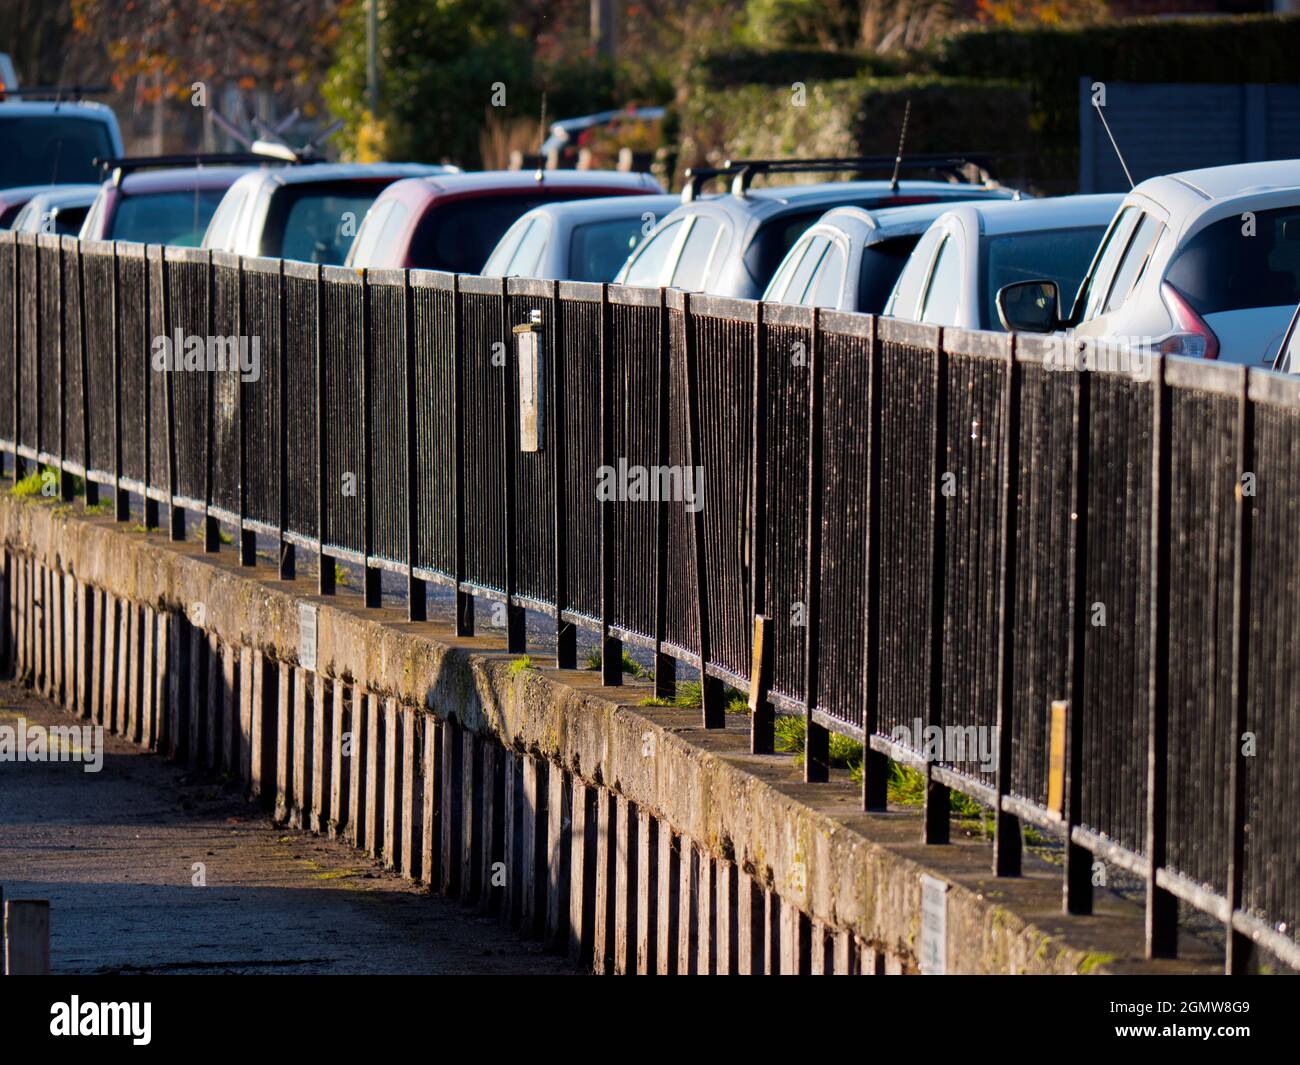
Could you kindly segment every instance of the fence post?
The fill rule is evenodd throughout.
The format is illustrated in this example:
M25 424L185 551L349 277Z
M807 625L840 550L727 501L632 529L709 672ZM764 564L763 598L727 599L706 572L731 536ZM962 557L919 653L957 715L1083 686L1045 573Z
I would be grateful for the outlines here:
M929 687L927 705L927 728L943 728L943 655L946 537L946 506L942 488L947 455L946 423L947 409L948 369L944 332L941 327L937 332L934 365L934 419L932 431L931 526L930 572L931 590L929 629ZM947 844L950 840L950 788L931 776L932 763L927 754L923 836L926 844Z
M362 333L362 385L361 408L363 457L363 485L361 494L362 516L362 561L364 596L364 605L368 608L379 608L382 604L382 572L370 565L373 547L373 472L371 431L373 427L371 413L373 358L371 331L371 288L368 269L362 275L363 328Z
M13 237L12 324L13 391L12 396L14 459L14 478L15 484L25 477L25 462L20 453L21 439L21 383L22 379L21 318L21 245L15 233Z
M569 605L567 593L567 496L564 479L567 467L566 416L564 377L560 363L560 299L558 282L551 282L551 312L544 332L550 351L549 389L553 398L553 422L552 471L554 490L554 517L553 524L556 625L556 666L562 669L575 669L577 665L577 625L564 620L563 614Z
M502 343L507 346L501 391L502 411L502 481L504 486L505 544L505 583L507 631L507 652L522 653L526 648L525 609L515 603L517 576L516 497L516 465L515 458L517 415L515 410L512 368L517 365L510 347L512 336L506 278L500 278L500 324Z
M142 356L144 362L142 379L145 383L142 394L143 451L141 484L144 524L147 529L156 529L161 525L158 501L150 496L152 469L152 436L154 431L152 369L149 351L150 346L147 342ZM120 384L117 368L119 355L118 344L119 315L118 310L120 305L116 249L118 244L114 241L114 297L113 301L114 357L115 387ZM152 272L147 254L142 259L143 267L142 306L146 340L150 331ZM118 507L121 521L129 518L129 495L116 484L120 497ZM159 284L160 302L165 298L165 288L161 285L162 271L160 250ZM120 460L116 468L119 481L122 471ZM118 452L120 458L121 437L119 433ZM170 381L170 373L165 372L165 380ZM120 390L117 399L120 413Z
M692 515L694 571L699 639L699 663L703 725L707 728L721 728L725 726L722 683L709 675L710 645L708 602L708 588L703 511L701 506ZM697 344L692 322L691 295L684 294L682 300L682 318L684 331L685 389L688 407L687 431L688 461L693 470L702 467L702 445L699 384L697 370Z
M1019 877L1022 869L1022 839L1019 819L1004 809L1004 800L1010 794L1012 768L1015 688L1014 683L1015 607L1017 572L1016 535L1016 506L1019 475L1019 443L1021 388L1021 372L1016 356L1016 336L1012 333L1007 343L1002 450L1002 481L999 509L1000 543L998 604L999 634L996 680L997 688L996 733L998 748L995 776L996 807L995 811L993 869L996 876Z
M174 373L167 373L166 378L166 402L169 518L170 540L183 541L186 535L184 510L177 502L178 459L177 454L177 433L174 390ZM159 247L161 286L160 304L162 309L164 335L171 336L169 265L165 248Z
M751 584L751 615L753 619L753 636L750 701L752 753L771 753L774 749L775 715L769 699L772 663L772 625L766 615L766 430L768 395L766 377L766 304L760 303L757 309L753 355L753 400L752 424L750 540Z
M214 433L214 411L215 407L214 370L209 370L204 373L206 420L204 439L204 552L215 553L220 549L219 522L210 513L213 495ZM206 337L214 336L214 315L215 273L211 250L203 250L203 267L205 272L206 310Z
M676 693L676 659L662 651L667 619L668 501L661 497L655 505L656 523L654 675L655 697L672 700ZM669 410L669 397L671 386L671 328L664 288L660 288L658 304L659 331L656 444L656 464L662 469L668 466L670 425Z
M64 280L64 259L63 236L57 236L57 297L55 302L58 310L59 396L59 493L61 501L68 502L76 497L73 476L67 472L65 467L68 455L67 429L68 409L65 304L66 300Z
M1075 369L1076 391L1073 463L1074 467L1072 512L1075 516L1071 549L1071 630L1069 656L1069 692L1066 727L1064 910L1070 914L1085 915L1092 913L1091 854L1073 841L1073 828L1081 823L1083 708L1086 704L1084 654L1088 611L1086 601L1090 439L1090 370Z
M822 370L820 350L820 307L813 309L808 360L808 458L807 475L808 503L804 584L805 622L804 694L806 725L804 776L806 782L822 782L829 779L829 729L815 722L813 716L818 696L818 679L820 652L819 639L823 445L822 438Z
M407 585L408 617L409 621L424 621L427 617L426 582L415 576L419 531L417 497L420 487L416 471L416 441L414 349L414 292L411 286L409 271L404 271L402 288L405 402L405 455L407 498Z
M79 346L82 407L83 455L85 502L86 507L96 507L99 501L99 484L91 479L92 457L91 424L89 413L91 398L88 364L89 359L87 341L86 305L84 293L84 259L78 242L77 261L77 291L79 334L78 342Z
M286 539L286 530L289 526L288 509L289 462L288 455L288 394L286 374L287 361L285 320L286 322L284 260L280 259L277 264L277 317L276 326L278 337L276 374L279 387L278 416L279 449L278 534L278 580L291 581L296 578L296 547ZM315 340L318 369L320 365L320 324L322 315L321 296L321 268L318 263L315 268L316 290ZM333 590L334 570L330 563L328 576L330 583L329 591ZM323 516L319 530L319 543L324 544ZM322 556L320 571L323 584L326 565ZM317 487L323 492L323 457L320 468L322 476ZM321 414L322 397L318 391L318 418ZM322 595L327 593L322 586Z
M454 553L454 578L456 601L456 636L473 636L475 626L475 608L473 594L462 587L466 574L465 467L464 369L462 312L459 274L453 274L451 292L451 356L453 383L454 465L455 524L456 534Z
M870 358L868 389L868 470L866 550L865 569L865 670L863 728L864 759L863 766L863 809L878 812L887 808L887 790L890 768L887 756L871 747L872 738L878 732L880 694L879 673L881 572L880 561L880 527L882 464L880 439L882 420L882 374L878 316L872 315L869 346Z
M318 594L324 595L336 594L336 576L333 558L325 554L326 528L328 514L326 482L327 422L326 404L328 383L323 361L322 322L323 318L323 277L321 265L313 267L314 305L313 343L317 378L316 403L317 521ZM288 437L286 421L282 414L280 421L281 450L280 503L280 554L281 578L285 579L286 555L291 575L294 567L294 548L284 541L284 530L287 525L287 449ZM280 293L281 323L284 319L284 297L283 262L280 266ZM282 413L285 406L286 383L282 375L279 380ZM283 349L285 337L282 328L279 346Z
M600 623L602 684L612 686L622 685L623 642L611 636L610 630L613 611L615 555L617 549L615 533L614 499L603 499L600 503L600 590L601 616ZM607 284L602 283L599 308L599 376L600 418L600 463L607 468L614 467L613 440L613 406L612 333Z
M245 526L248 512L248 462L246 436L245 383L241 369L237 369L236 398L238 465L238 552L240 565L249 567L256 566L256 534ZM245 277L243 256L236 262L235 309L236 337L242 346L246 328L243 296Z
M45 430L42 399L45 385L43 370L44 317L41 312L42 304L42 280L40 235L33 235L34 261L34 310L33 317L35 334L33 360L35 372L35 390L32 401L35 420L34 449L36 470L39 476L41 472L41 455L44 450L44 436Z
M5 900L4 905L4 975L50 975L50 925L49 902L45 900Z
M1251 374L1244 366L1238 408L1239 435L1237 457L1236 507L1234 516L1233 635L1232 695L1234 728L1230 738L1229 801L1229 824L1231 835L1227 882L1227 944L1225 970L1228 975L1245 974L1253 952L1252 940L1233 928L1233 917L1242 908L1245 866L1245 843L1248 817L1247 780L1248 765L1243 749L1243 737L1249 727L1249 626L1251 599L1253 497L1246 496L1243 489L1245 475L1254 471L1254 407L1249 394Z

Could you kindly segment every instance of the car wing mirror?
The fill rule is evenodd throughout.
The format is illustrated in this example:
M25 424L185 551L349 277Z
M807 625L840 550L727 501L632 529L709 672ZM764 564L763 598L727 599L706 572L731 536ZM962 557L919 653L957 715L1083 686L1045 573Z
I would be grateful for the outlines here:
M998 315L1003 328L1010 332L1048 333L1063 327L1059 312L1059 289L1056 282L1047 280L1034 280L1006 285L997 292L996 301Z

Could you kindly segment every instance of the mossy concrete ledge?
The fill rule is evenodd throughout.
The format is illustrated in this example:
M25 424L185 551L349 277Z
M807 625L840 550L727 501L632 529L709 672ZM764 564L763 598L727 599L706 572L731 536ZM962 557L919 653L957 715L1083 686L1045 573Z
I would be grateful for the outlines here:
M587 953L597 971L707 971L918 972L921 940L922 873L946 881L946 970L961 973L1098 973L1139 971L1213 972L1213 952L1191 940L1181 960L1145 961L1141 903L1099 892L1097 913L1083 918L1062 915L1060 868L1032 855L1021 879L991 877L989 844L974 831L941 848L923 846L919 812L906 808L869 816L860 810L860 790L844 773L823 784L804 784L790 755L754 756L748 752L748 720L734 715L723 730L703 730L696 710L638 705L652 690L644 680L603 688L597 671L553 670L537 655L523 668L505 653L499 632L458 639L447 622L409 623L398 609L365 610L355 592L319 597L312 581L278 582L272 566L240 567L232 548L216 553L81 510L0 493L0 534L5 552L6 631L23 675L23 615L55 630L53 662L60 644L83 646L88 636L71 631L80 610L42 611L42 587L92 591L165 620L181 616L245 666L236 686L259 682L271 663L302 677L297 701L305 705L333 687L368 696L370 706L399 713L372 756L369 800L377 806L368 841L358 826L353 841L443 890L483 890L483 905L536 913L530 931ZM312 809L312 723L280 693L279 757L282 761L283 808L302 802L301 825L331 830L343 821L338 796L330 807L328 779L314 783L321 810ZM510 864L522 822L527 844L519 851L539 892L493 894L492 859ZM441 730L441 763L465 785L434 784L433 752L401 718L402 711ZM300 662L300 606L316 606L316 662ZM315 773L328 777L331 725L316 709ZM158 721L135 734L161 749L167 727L159 702ZM90 689L89 668L77 665L58 690ZM274 713L270 696L227 693L226 698ZM482 875L468 850L481 833ZM169 625L160 621L153 649L160 656ZM541 815L543 776L549 781L551 812ZM498 783L479 792L479 749L487 779ZM271 719L242 731L272 730ZM138 639L138 624L116 639Z

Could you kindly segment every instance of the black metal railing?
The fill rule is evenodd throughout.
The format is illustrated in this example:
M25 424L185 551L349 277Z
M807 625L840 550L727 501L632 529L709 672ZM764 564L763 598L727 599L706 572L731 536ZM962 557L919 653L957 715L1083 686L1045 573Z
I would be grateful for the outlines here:
M221 522L236 529L241 562L252 565L257 534L279 543L281 576L294 576L296 551L317 555L320 592L333 593L336 559L364 568L366 605L381 605L381 570L405 576L412 620L424 618L426 583L454 591L459 632L473 632L475 599L488 600L516 653L527 649L526 609L553 618L556 664L575 669L578 628L598 638L606 683L621 683L624 644L653 653L657 692L671 694L679 661L701 675L704 724L722 726L727 684L751 695L753 750L771 751L775 713L806 718L805 777L827 779L832 731L862 742L864 806L882 808L891 760L925 775L925 840L947 841L953 789L995 810L995 871L1018 874L1023 823L1064 843L1066 908L1089 913L1098 859L1147 881L1151 953L1176 949L1178 901L1213 914L1229 929L1228 967L1241 969L1253 942L1297 966L1300 910L1300 718L1293 633L1300 630L1300 380L1216 363L1152 360L1140 368L1077 370L1060 341L938 328L867 316L594 284L344 269L187 250L3 233L0 248L0 445L22 477L36 462L54 467L64 499L83 476L89 503L106 490L121 521L141 497L145 524L186 536L185 513L201 516L206 548L219 550ZM158 342L216 336L256 341L256 372L157 370ZM537 337L537 378L520 381L520 326ZM538 445L525 449L520 403L535 391Z

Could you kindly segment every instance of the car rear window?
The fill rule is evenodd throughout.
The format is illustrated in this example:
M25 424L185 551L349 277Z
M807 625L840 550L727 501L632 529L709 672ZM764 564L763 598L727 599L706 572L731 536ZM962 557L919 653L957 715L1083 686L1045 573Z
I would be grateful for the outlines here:
M1300 205L1254 212L1253 223L1239 213L1211 224L1195 235L1175 257L1166 277L1200 315L1253 308L1296 305L1300 300Z
M411 243L409 258L412 267L464 273L478 273L505 232L524 213L545 203L591 198L601 194L588 189L564 191L557 189L540 195L532 191L523 195L499 194L476 196L453 200L427 211L419 223Z
M864 313L880 313L884 308L892 289L921 235L917 234L892 239L869 245L863 251L860 264L857 310Z
M101 121L65 115L31 115L0 118L0 142L5 148L0 154L0 188L59 183L97 183L100 175L92 160L112 156L114 152L107 126Z
M376 181L323 184L284 185L275 192L269 207L260 249L261 255L329 265L338 265L344 262L361 223L370 207L390 181Z
M224 195L222 188L205 190L139 194L125 197L119 201L104 238L136 242L198 247L211 219Z
M1055 281L1063 293L1076 291L1096 252L1107 226L1090 226L1056 230L1046 230L1007 234L984 239L982 249L983 260L981 305L982 311L981 328L1000 329L996 306L996 294L1002 287L1019 281L1043 279Z
M574 281L608 282L614 278L642 237L643 216L639 213L629 217L612 219L575 226L571 235L569 266L569 275Z

